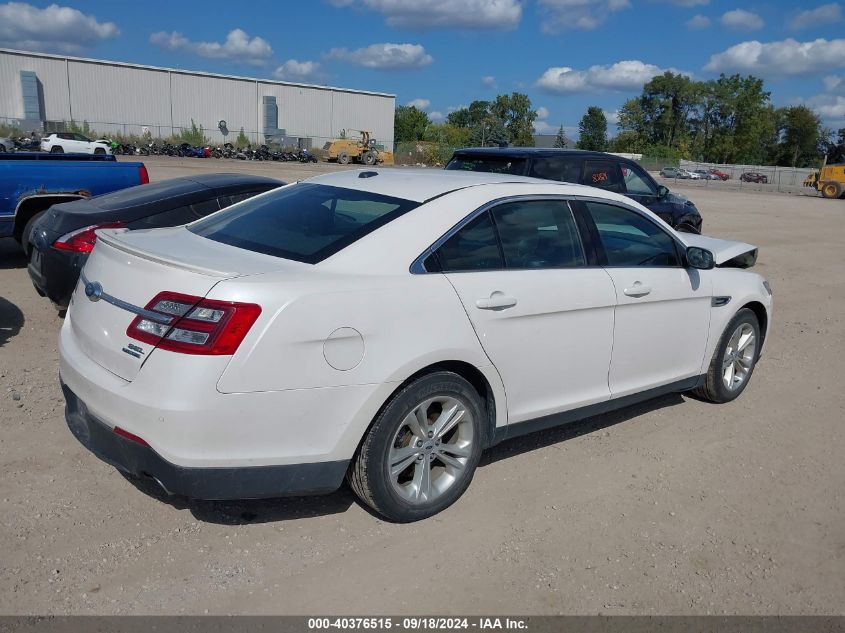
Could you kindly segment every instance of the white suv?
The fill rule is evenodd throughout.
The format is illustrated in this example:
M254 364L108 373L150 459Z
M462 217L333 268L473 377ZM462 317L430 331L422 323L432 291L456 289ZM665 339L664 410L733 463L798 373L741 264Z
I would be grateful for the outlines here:
M75 153L98 154L111 154L111 148L109 144L103 141L94 141L78 133L62 132L60 133L53 133L46 137L42 138L40 146L42 151L56 153Z

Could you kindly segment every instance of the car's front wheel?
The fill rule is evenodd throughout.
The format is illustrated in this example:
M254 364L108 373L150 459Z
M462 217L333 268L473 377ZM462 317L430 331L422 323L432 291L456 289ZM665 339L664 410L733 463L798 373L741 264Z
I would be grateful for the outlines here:
M50 153L63 153L64 151L62 147L60 146L53 146L50 151L52 152Z
M445 509L459 498L470 484L482 451L484 428L484 406L475 388L463 378L452 372L441 371L426 375L414 381L396 393L377 416L358 450L348 474L348 481L361 500L386 518L399 522L411 522L429 517Z
M753 311L743 307L731 320L722 335L707 372L704 384L692 393L705 400L716 403L724 403L735 399L744 391L750 380L758 359L761 341L759 321Z

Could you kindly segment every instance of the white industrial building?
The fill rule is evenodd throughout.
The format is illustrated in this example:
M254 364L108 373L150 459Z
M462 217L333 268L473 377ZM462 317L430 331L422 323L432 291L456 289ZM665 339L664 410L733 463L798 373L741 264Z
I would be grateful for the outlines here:
M202 127L212 143L234 142L242 128L254 144L285 137L286 143L298 142L303 146L318 147L344 130L370 130L378 143L393 149L395 95L376 92L225 75L47 54L0 49L0 122L32 129L57 130L68 121L87 122L92 130L104 135L149 133L153 138L166 138L184 128L190 128L192 120ZM218 128L225 121L227 135Z

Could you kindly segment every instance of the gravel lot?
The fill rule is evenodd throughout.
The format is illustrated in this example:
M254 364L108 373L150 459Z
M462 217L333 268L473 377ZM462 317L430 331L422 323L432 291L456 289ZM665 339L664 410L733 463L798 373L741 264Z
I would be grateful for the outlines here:
M0 614L324 613L351 614L591 614L845 614L845 460L843 454L845 347L845 235L842 225L845 203L809 197L697 187L685 189L703 212L707 234L744 240L761 246L758 270L771 280L776 300L775 325L751 385L738 401L720 407L675 395L575 426L508 441L489 451L464 499L436 518L412 525L389 525L366 511L346 489L325 497L233 503L191 503L139 488L83 449L66 429L57 377L56 335L62 322L48 302L35 294L13 241L0 239ZM147 158L153 180L208 170L244 170L293 180L337 167Z

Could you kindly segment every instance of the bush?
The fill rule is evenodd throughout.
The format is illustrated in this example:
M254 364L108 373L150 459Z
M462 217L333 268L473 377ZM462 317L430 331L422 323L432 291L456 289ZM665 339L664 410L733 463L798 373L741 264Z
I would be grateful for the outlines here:
M179 133L172 136L171 142L176 145L183 143L188 143L193 146L200 147L207 145L208 141L204 134L204 130L202 126L197 126L194 120L191 118L191 129L183 128Z
M248 138L245 134L243 126L242 128L241 126L240 131L235 143L236 147L243 148L251 144Z

